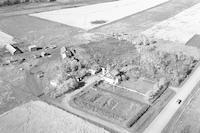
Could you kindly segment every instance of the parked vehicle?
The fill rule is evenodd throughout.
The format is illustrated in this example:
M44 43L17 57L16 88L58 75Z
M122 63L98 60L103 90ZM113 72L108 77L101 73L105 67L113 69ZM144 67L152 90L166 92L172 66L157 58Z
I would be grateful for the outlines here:
M178 105L179 104L183 101L179 99L177 101Z

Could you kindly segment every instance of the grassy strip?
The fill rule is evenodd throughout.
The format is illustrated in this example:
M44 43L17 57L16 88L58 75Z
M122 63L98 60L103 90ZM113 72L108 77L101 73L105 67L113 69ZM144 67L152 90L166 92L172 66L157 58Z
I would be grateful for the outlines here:
M168 89L162 94L163 95L158 98L160 99L157 99L153 105L149 109L130 129L132 131L137 131L138 133L143 132L143 131L154 119L162 110L175 94L173 90Z

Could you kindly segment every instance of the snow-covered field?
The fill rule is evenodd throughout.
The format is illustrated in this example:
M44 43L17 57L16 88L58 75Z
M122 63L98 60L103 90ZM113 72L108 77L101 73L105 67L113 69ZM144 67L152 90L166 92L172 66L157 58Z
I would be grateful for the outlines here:
M104 129L90 123L80 118L55 107L47 104L41 101L32 101L30 102L15 108L12 110L0 116L0 133L110 133Z
M181 43L185 43L195 34L200 34L200 3L199 3L188 9L178 14L177 15L162 22L143 32L148 36L151 36L158 39L162 39L171 41L175 41Z
M64 9L46 12L31 14L31 16L33 16L52 21L61 23L63 24L81 28L87 30L107 24L120 19L145 10L161 4L170 0L119 0L119 1L103 3L92 5L80 7ZM102 23L95 24L91 23L96 21L102 21Z
M13 37L1 31L0 32L0 48L6 45L7 44L14 43L13 38Z

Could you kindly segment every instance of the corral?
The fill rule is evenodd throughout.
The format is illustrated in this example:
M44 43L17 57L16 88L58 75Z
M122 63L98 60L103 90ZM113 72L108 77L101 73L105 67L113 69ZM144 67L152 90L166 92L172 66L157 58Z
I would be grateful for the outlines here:
M143 103L146 103L144 99L145 99L145 92L144 94L139 92L139 91L136 90L136 88L132 88L124 87L120 84L121 85L114 86L106 83L102 83L98 85L97 88L107 92L113 93L113 94L122 96L126 98L131 100L135 100L139 101ZM149 90L148 91L152 89L153 88L149 88ZM131 83L134 84L134 82Z
M136 81L134 79L130 78L130 79L121 83L120 86L121 86L135 90L139 92L140 93L144 94L148 92L148 91L152 89L155 82L149 80L141 79L141 78Z

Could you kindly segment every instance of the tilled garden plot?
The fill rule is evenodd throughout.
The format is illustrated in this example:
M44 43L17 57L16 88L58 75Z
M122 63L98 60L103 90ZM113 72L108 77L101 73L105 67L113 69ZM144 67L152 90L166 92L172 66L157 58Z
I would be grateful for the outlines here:
M128 128L139 119L139 118L149 107L148 105L135 100L131 100L124 97L107 92L100 89L95 88L91 87L88 87L88 88L84 90L72 97L70 101L70 105L75 108L91 114L113 123L117 124L126 128Z

